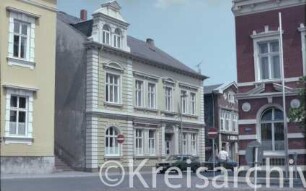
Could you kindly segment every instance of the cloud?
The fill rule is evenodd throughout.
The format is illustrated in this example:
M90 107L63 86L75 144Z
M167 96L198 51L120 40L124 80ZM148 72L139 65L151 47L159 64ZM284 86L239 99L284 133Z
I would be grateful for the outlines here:
M155 3L156 7L162 8L166 8L173 5L177 5L186 3L190 0L157 0L156 5Z

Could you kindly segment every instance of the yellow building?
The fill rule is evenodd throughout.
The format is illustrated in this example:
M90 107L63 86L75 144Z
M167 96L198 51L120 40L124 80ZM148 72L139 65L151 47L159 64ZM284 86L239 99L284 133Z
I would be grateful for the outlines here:
M54 113L55 81L55 50L56 28L56 0L0 0L0 70L1 86L0 90L1 102L1 172L10 173L20 173L49 172L53 170L54 164Z

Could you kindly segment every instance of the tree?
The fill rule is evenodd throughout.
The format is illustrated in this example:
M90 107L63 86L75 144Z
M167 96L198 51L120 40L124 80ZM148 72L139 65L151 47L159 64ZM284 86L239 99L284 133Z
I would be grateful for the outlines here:
M289 117L290 121L298 124L306 136L306 76L305 76L301 78L298 84L299 92L299 97L301 101L301 106L298 108L291 108L289 112Z

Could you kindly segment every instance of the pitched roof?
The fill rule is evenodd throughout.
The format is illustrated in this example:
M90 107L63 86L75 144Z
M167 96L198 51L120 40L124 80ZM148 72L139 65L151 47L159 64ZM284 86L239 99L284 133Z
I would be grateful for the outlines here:
M212 92L223 85L224 84L218 84L214 85L204 86L204 94L209 94L214 93Z
M164 66L168 66L168 67L177 69L183 72L187 72L198 77L202 77L200 78L205 79L208 77L200 74L176 59L171 56L154 45L154 46L150 45L144 41L135 38L131 36L127 36L127 43L130 48L130 54L134 55L134 56L138 57L155 62L163 64ZM64 22L71 25L86 36L88 37L91 36L92 32L93 24L93 20L90 20L82 22L72 18L70 18L74 16L69 16L65 13L61 12L58 13L58 18L62 20Z

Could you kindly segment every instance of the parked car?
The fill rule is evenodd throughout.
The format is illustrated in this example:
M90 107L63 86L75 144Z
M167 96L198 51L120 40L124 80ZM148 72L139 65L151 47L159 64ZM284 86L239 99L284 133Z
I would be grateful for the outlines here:
M156 168L162 167L162 171L161 169L160 173L165 173L168 169L172 167L176 167L183 171L187 170L188 167L190 167L193 172L197 172L196 171L201 165L201 163L199 161L199 157L190 155L171 155L163 162L158 163L156 164Z
M209 160L203 163L203 166L208 168L208 170L213 170L213 167L220 167L221 165L221 163L219 159L218 158L218 157L215 158L215 162L213 162L213 157L210 157ZM233 171L235 167L239 166L237 162L230 159L228 159L223 163L223 167L226 169L232 170ZM216 163L215 164L215 165L212 164Z

